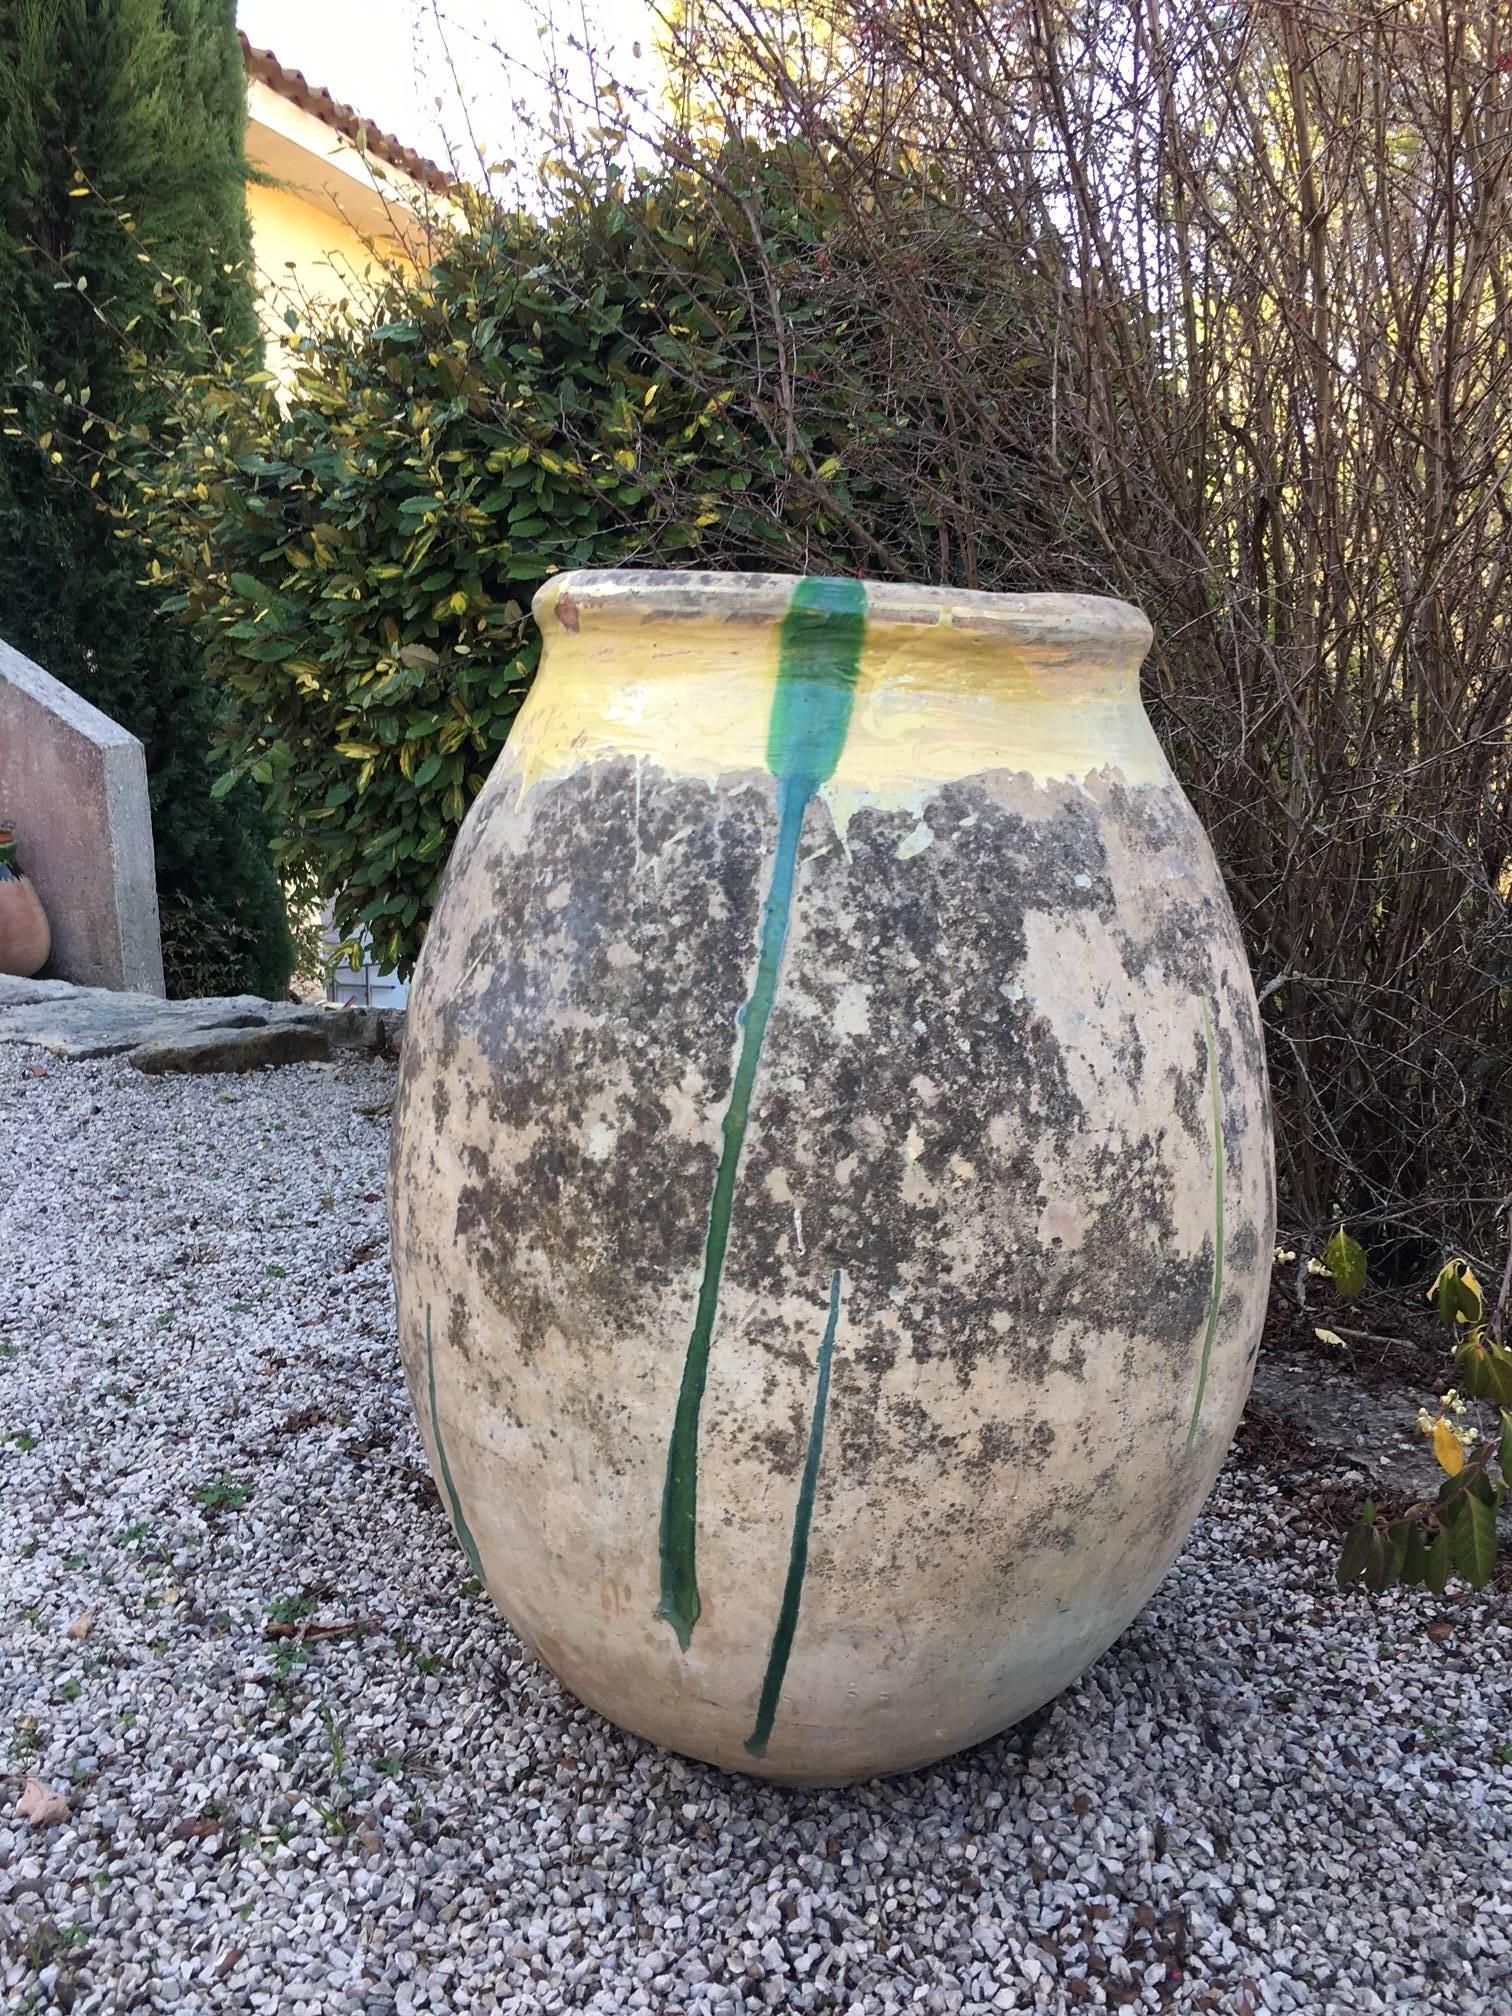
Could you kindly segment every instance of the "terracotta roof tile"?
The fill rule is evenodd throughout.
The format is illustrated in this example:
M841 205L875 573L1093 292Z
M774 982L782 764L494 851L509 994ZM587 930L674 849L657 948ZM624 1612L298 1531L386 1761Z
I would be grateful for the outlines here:
M370 154L404 171L416 182L439 196L456 190L456 179L431 161L367 121L351 107L335 100L327 89L310 85L301 71L283 66L272 51L253 46L244 32L238 30L247 77L261 81L280 96L302 108Z

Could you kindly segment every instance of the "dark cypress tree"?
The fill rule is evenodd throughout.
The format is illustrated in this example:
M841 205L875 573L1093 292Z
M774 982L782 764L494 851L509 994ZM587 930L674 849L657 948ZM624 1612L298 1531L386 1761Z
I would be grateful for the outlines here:
M261 804L247 786L215 800L209 751L220 709L190 639L141 584L145 556L99 509L83 481L55 393L88 387L93 409L150 435L155 421L152 373L127 364L132 346L151 359L172 351L174 304L161 275L189 283L223 346L251 353L259 346L245 199L245 95L233 0L0 0L0 375L10 413L0 445L0 635L135 733L146 747L169 992L285 990L294 956Z

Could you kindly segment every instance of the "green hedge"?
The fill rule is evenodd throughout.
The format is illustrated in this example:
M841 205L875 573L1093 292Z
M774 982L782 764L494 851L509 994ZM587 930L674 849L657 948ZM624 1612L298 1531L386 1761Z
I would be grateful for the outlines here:
M369 327L343 322L303 335L303 365L286 411L268 388L207 368L182 385L164 462L128 505L169 603L191 623L236 718L222 789L248 776L266 791L286 876L310 879L347 933L368 927L378 961L406 972L413 965L454 834L507 734L537 663L530 597L555 570L599 565L744 566L937 578L953 538L958 573L999 586L1060 536L1040 479L1049 365L1023 330L1013 281L919 197L917 215L935 270L968 298L984 353L1003 359L1003 397L1019 401L1025 443L1020 508L1007 510L990 549L968 549L920 495L916 468L943 417L913 410L872 299L868 248L845 242L841 221L799 198L802 163L761 161L732 209L673 176L636 192L581 197L553 221L480 216L421 280L390 284ZM766 272L749 282L752 219ZM774 287L783 302L780 322L766 318Z
M147 561L137 541L111 525L80 478L81 461L116 428L123 455L170 429L171 366L180 353L180 298L194 291L221 350L248 372L260 349L252 288L243 155L244 79L231 0L119 0L90 6L0 2L0 635L140 737L146 754L169 991L285 991L294 957L259 790L248 784L216 803L210 751L227 712L194 638L166 619L141 580Z

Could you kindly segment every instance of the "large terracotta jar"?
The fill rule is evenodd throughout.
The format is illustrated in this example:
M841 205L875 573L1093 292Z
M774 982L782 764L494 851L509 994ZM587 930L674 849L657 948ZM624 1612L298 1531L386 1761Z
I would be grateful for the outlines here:
M0 821L0 974L28 978L39 972L46 962L51 948L49 921L34 887L20 867L13 828Z
M971 594L819 578L608 572L564 575L536 597L545 656L517 727L458 839L410 1001L392 1164L392 1230L402 1350L422 1431L458 1537L514 1629L581 1699L631 1730L715 1763L788 1781L831 1782L920 1765L1000 1730L1054 1695L1126 1627L1174 1559L1220 1467L1250 1382L1273 1250L1273 1172L1262 1036L1242 945L1208 843L1166 764L1138 699L1145 618L1111 599Z

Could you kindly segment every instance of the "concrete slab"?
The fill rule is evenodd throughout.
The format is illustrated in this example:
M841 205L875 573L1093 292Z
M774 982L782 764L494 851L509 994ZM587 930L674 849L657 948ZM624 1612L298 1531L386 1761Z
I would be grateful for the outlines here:
M26 657L0 640L0 815L15 823L19 860L46 908L53 938L47 973L79 984L163 995L164 987L154 857L144 751L137 738Z
M320 1060L340 1049L356 1049L386 1056L397 1055L404 1020L402 1011L331 1007L271 1001L247 995L168 1002L148 994L0 977L0 1043L32 1044L63 1058L85 1059L124 1054L141 1070L152 1073L249 1070L282 1063Z

